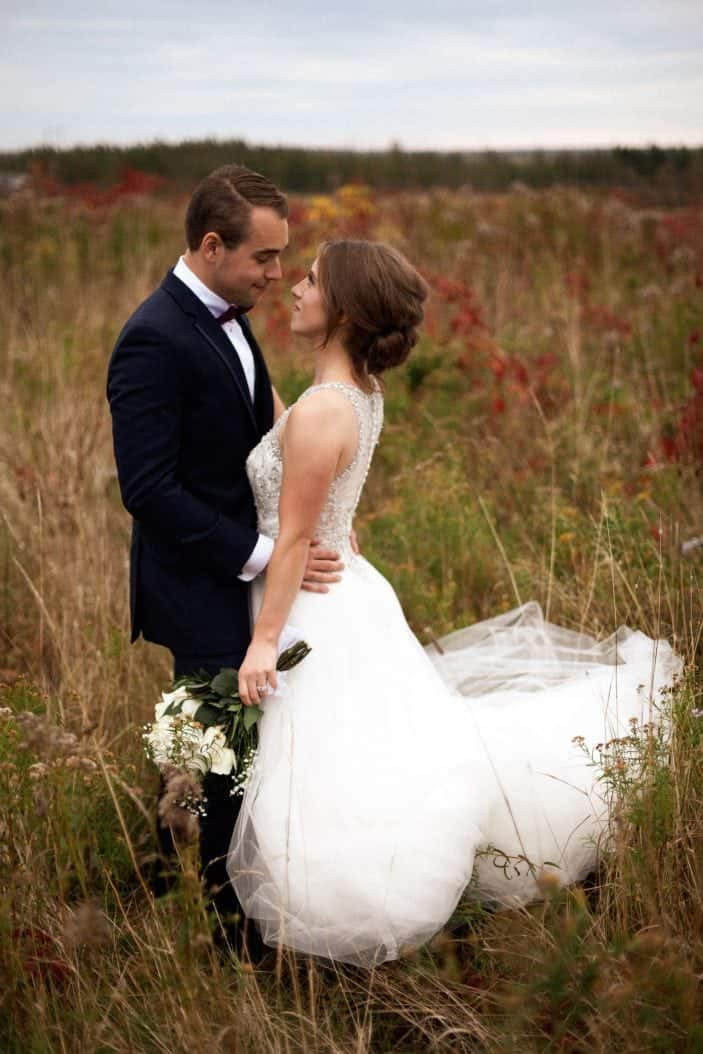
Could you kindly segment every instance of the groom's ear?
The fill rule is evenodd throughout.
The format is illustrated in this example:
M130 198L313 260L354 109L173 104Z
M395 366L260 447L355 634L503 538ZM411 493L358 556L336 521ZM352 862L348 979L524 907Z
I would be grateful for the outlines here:
M219 234L215 232L207 232L204 236L201 242L199 251L206 260L213 261L217 255L219 250L225 246Z

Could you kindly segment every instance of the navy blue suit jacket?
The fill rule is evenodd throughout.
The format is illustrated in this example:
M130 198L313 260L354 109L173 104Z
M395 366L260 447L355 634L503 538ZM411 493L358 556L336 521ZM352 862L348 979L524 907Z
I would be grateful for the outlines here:
M253 352L256 369L255 401L253 405L239 357L224 331L203 303L171 272L160 286L137 310L122 330L110 361L107 392L112 414L114 448L123 503L133 518L130 569L132 634L166 646L174 652L193 654L244 653L250 638L248 586L237 578L258 540L255 505L245 470L246 457L273 423L273 393L264 360L245 318L241 324Z

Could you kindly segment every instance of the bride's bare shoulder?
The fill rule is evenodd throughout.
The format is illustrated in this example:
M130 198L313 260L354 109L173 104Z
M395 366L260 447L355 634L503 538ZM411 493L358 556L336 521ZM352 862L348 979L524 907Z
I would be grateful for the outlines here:
M318 433L329 439L331 435L339 436L341 441L350 436L355 436L358 430L356 413L353 404L344 392L335 388L312 388L305 391L291 408L285 423L285 433L307 433L312 441Z

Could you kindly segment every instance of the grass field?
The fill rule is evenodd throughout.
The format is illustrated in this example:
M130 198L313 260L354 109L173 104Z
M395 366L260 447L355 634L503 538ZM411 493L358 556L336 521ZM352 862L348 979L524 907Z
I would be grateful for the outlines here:
M254 975L213 950L192 848L184 850L174 893L154 901L149 891L157 778L142 754L141 732L171 668L164 649L128 642L127 563L129 520L119 501L104 388L107 360L122 323L180 255L183 201L126 194L108 202L27 198L0 203L0 394L0 1049L8 1052L226 1052L703 1051L703 722L700 711L703 549L680 547L703 532L703 501L698 470L703 455L703 205L672 211L643 208L615 193L592 195L566 189L481 196L462 191L380 195L352 185L329 197L294 199L285 281L251 316L280 392L288 402L307 385L312 364L288 336L289 287L307 269L320 239L344 233L390 240L423 269L433 292L421 343L405 367L388 377L384 432L356 523L364 553L393 583L416 633L424 640L534 597L553 621L605 635L623 622L672 641L688 663L685 680L671 700L674 728L670 744L646 733L627 745L636 762L607 772L615 819L612 844L592 886L554 894L530 910L494 914L467 906L430 947L369 974L283 959L274 975Z

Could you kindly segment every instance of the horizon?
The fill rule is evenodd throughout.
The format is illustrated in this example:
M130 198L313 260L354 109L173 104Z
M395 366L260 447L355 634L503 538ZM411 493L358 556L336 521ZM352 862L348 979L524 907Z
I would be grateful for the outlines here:
M249 149L339 153L384 154L397 150L405 154L433 153L440 154L458 154L470 157L493 153L516 155L611 152L619 149L642 151L656 149L664 151L679 150L695 151L703 149L703 137L692 143L651 141L637 143L617 141L611 143L587 145L539 145L513 146L509 145L479 146L467 148L457 147L409 147L397 142L382 146L365 148L333 145L304 145L292 142L271 142L253 141L239 136L223 137L208 136L200 137L187 137L179 139L162 136L150 139L121 142L106 140L79 142L58 145L48 142L39 142L13 148L0 148L0 155L12 155L32 152L53 151L59 153L68 153L73 151L110 150L125 151L143 149L161 145L173 148L190 146L212 142L223 146L229 143L239 143Z

